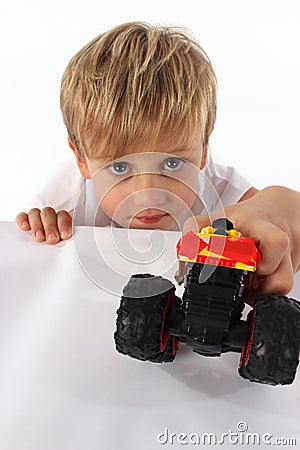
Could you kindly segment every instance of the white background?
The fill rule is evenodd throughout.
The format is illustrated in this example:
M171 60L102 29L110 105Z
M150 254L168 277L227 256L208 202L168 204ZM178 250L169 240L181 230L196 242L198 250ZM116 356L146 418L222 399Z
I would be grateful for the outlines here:
M300 434L300 367L292 385L274 387L250 382L238 376L239 353L228 352L219 358L207 358L196 354L181 342L175 361L169 364L156 364L135 360L116 352L113 336L116 325L116 313L121 292L131 273L145 273L160 274L172 281L176 267L176 243L181 233L172 231L130 230L111 228L76 227L73 238L53 246L33 242L30 233L21 233L14 224L0 223L0 293L0 450L281 450L299 450ZM244 444L230 444L226 436L223 445L186 445L178 443L177 438L165 445L159 444L157 437L166 428L178 437L180 433L216 433L219 443L222 433L236 432L239 421L248 424L247 433L257 433L261 438L261 445L247 445L245 433ZM295 278L295 286L290 295L300 300L300 271ZM275 438L297 439L296 445L275 445ZM270 445L262 443L265 433L272 435ZM179 286L176 294L182 296L183 286Z
M68 61L80 48L97 35L118 24L126 21L141 20L153 23L182 25L191 29L209 55L216 71L219 82L219 105L217 123L211 141L211 149L218 162L233 165L259 188L272 184L282 184L300 190L299 173L299 117L300 95L299 90L300 68L299 53L300 31L300 2L296 0L254 0L250 1L226 0L152 0L148 2L129 0L101 1L53 0L49 2L13 0L0 4L1 69L0 73L1 123L1 170L0 185L1 199L0 220L14 220L15 215L24 208L27 202L56 170L59 164L72 156L66 141L66 134L59 110L59 89L61 75Z

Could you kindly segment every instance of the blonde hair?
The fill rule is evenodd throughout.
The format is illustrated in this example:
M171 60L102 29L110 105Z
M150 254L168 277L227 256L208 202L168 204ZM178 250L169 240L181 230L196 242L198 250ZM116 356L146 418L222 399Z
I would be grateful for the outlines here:
M202 143L206 146L214 126L216 114L216 77L208 56L186 29L175 27L152 26L142 22L133 22L120 25L94 39L73 57L66 68L62 78L61 89L61 108L65 124L71 141L82 156L86 155L89 159L106 158L115 159L125 154L144 150L140 146L146 143L150 145L162 140L167 142L176 137L183 142L196 132L202 137Z

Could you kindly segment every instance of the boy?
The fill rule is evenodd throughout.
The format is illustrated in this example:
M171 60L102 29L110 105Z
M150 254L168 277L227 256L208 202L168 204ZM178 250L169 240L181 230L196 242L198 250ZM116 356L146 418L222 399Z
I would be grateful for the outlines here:
M61 108L68 135L68 139L82 177L78 183L66 171L59 185L55 197L42 198L41 209L35 208L28 213L20 213L15 220L24 232L31 229L36 242L56 243L61 239L68 239L72 233L72 216L75 225L107 225L112 222L122 227L170 230L195 227L200 228L210 223L211 218L224 216L223 205L226 215L243 234L254 238L262 254L258 275L265 278L261 288L266 292L286 293L292 288L294 272L300 267L300 193L281 187L269 187L259 192L233 169L215 165L208 154L209 137L214 127L216 112L216 78L208 57L199 45L183 30L165 27L154 27L144 23L134 22L121 25L96 38L73 57L63 75L61 89ZM68 193L70 182L75 191ZM93 206L88 213L87 205L92 202ZM52 203L56 209L44 206ZM95 202L101 205L96 212Z

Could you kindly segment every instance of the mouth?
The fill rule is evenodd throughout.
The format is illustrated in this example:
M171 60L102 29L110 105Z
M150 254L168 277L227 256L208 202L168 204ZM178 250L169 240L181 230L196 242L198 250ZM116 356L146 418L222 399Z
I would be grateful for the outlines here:
M151 224L159 222L162 218L168 215L167 213L163 214L155 215L151 215L139 216L135 218L143 223L147 224Z

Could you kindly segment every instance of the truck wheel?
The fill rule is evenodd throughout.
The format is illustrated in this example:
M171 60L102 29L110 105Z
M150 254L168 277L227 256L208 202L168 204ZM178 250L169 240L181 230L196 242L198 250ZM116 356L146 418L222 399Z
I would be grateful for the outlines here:
M178 343L178 339L165 332L164 327L167 311L175 307L175 303L179 300L175 295L175 287L171 282L160 277L155 277L148 274L142 275L134 275L124 290L123 294L117 314L116 330L114 337L117 351L124 354L143 361L149 361L158 363L165 362L170 362L174 360L176 354ZM156 291L157 283L159 281L159 288L157 294L147 297L136 298L138 293L143 292L152 293ZM167 287L167 291L159 292Z
M249 335L247 347L242 350L240 362L239 373L242 377L252 381L271 385L286 384L291 384L294 379L299 361L300 341L300 303L293 299L278 295L261 295L257 297L254 308L248 315L248 319L250 324L249 331Z

